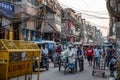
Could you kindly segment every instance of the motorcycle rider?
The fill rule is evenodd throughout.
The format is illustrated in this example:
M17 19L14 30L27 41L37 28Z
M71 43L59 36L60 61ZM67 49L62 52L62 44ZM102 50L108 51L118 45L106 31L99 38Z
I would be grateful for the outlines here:
M42 56L41 57L42 63L42 65L45 65L47 61L48 51L48 50L45 46L44 44L41 49L42 54L41 52Z

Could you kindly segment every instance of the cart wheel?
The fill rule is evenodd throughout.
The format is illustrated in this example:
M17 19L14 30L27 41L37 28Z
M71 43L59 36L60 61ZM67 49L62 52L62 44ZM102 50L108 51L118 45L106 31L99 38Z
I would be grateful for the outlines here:
M105 77L105 73L106 72L102 73L102 77Z
M64 74L66 75L67 72L66 71L67 68L65 66Z
M77 73L77 69L75 68L74 67L73 74Z
M54 67L56 67L56 63L54 61Z
M94 76L94 69L92 72L92 76Z
M75 62L75 72L77 72L78 68L77 70L78 66L77 68L78 63L77 65L77 59Z
M59 61L59 72L61 69L61 61Z
M46 67L47 72L49 69L49 62Z

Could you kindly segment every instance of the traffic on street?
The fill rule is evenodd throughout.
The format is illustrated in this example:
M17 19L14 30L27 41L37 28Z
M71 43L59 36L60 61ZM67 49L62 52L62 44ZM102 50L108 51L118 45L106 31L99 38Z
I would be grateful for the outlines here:
M120 0L0 0L0 80L120 80L120 5Z

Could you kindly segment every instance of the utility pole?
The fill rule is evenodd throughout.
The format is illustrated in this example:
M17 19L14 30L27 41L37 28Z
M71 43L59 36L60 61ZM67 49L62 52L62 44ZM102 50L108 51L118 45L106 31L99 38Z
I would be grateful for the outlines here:
M41 33L41 40L43 35L45 24L45 19L46 11L46 7L47 6L43 5L43 10L42 14L43 18L42 16L42 20Z
M13 40L13 25L10 25L9 37L9 40Z

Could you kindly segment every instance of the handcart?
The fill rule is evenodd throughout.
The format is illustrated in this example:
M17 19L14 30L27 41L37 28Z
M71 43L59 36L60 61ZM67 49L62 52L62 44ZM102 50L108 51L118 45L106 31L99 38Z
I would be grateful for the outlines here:
M102 74L103 77L105 77L105 73L106 65L105 59L102 57L98 58L93 58L93 65L92 76L96 75L95 74L95 73L99 73Z
M66 51L62 52L59 60L59 70L60 72L62 66L64 69L65 76L69 70L70 71L74 73L77 72L77 59L74 59L76 60L72 63L70 62L68 56L67 58L65 53L67 52Z
M74 73L77 72L77 59L75 59L75 61L70 62L68 57L65 58L67 59L65 64L64 67L64 73L66 76L67 72L69 72L70 71Z

